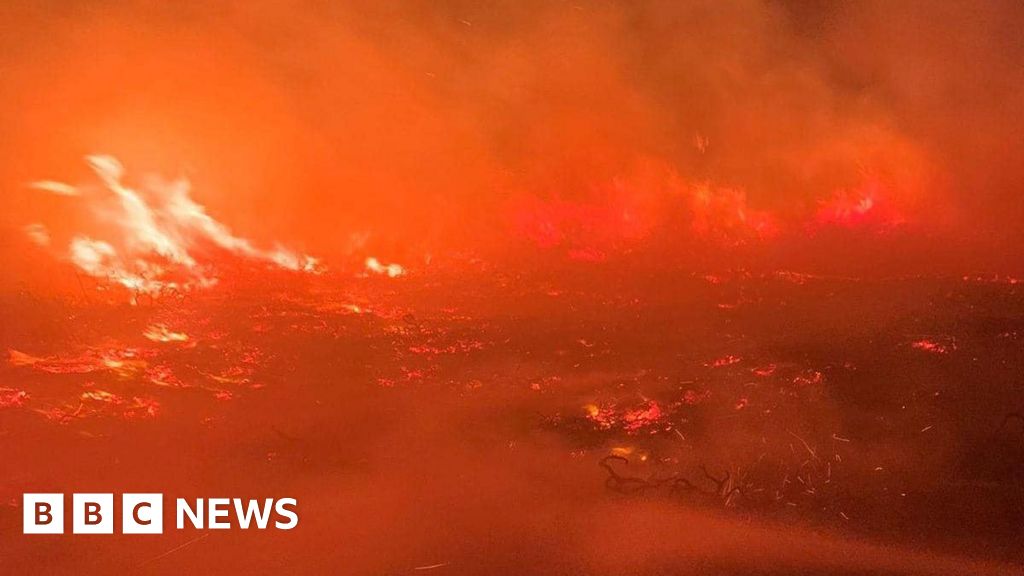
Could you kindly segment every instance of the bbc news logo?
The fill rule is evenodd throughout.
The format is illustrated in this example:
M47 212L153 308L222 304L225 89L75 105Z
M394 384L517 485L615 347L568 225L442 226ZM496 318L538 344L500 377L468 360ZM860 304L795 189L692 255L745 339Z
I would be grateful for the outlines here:
M175 502L176 528L180 530L190 526L195 529L268 528L287 530L295 528L298 524L297 501L292 498L271 499L199 498L192 501L178 497ZM124 534L161 534L164 530L164 495L159 493L123 493L120 499L120 531ZM71 500L71 525L73 534L113 534L116 514L113 493L74 493ZM63 534L65 530L65 498L63 493L25 493L23 497L23 534Z

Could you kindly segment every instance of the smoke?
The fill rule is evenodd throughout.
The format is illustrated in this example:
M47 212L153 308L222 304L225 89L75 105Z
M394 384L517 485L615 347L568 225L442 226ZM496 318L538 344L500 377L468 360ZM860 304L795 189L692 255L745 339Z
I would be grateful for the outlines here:
M278 239L329 258L370 247L390 261L454 251L548 253L595 261L633 250L663 253L775 242L787 245L786 253L812 252L832 228L848 239L943 238L960 253L957 265L999 268L1013 263L1022 169L1015 154L1024 140L1020 26L1024 10L1018 3L763 1L698 1L684 2L403 2L395 3L261 2L185 6L151 2L6 2L0 32L0 120L7 134L0 146L3 224L17 234L42 211L62 211L23 192L25 181L75 182L87 176L77 164L85 153L110 152L134 170L189 176L197 200L241 234L263 243Z

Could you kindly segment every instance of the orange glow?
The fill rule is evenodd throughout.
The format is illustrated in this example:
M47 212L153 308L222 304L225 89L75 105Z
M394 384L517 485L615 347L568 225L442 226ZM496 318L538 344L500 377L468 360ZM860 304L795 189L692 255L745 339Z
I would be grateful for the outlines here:
M1024 161L1024 3L1007 0L714 0L544 1L389 0L384 2L6 0L0 4L0 495L0 573L316 574L460 576L478 574L1006 574L1020 572L1024 515ZM152 537L23 536L24 493L165 493L169 526L175 498L297 498L301 520L295 530L172 528Z

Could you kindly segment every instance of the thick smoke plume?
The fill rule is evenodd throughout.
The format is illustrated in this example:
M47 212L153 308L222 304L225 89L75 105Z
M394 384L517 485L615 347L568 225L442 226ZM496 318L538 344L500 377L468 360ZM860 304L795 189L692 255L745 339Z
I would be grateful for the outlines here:
M1 9L0 175L7 255L18 265L24 225L67 209L26 189L25 183L45 179L74 183L87 177L79 163L85 153L109 152L135 171L189 176L199 201L232 228L264 245L277 239L327 257L374 255L404 261L451 253L536 255L594 262L640 252L663 258L732 258L736 250L761 250L779 262L812 265L831 258L830 244L894 243L923 269L1002 271L1014 268L1023 169L1016 156L1024 138L1021 26L1024 10L1019 3L774 1L602 2L241 2L210 5L150 2L13 2ZM894 251L864 249L860 259ZM68 213L67 227L83 225Z

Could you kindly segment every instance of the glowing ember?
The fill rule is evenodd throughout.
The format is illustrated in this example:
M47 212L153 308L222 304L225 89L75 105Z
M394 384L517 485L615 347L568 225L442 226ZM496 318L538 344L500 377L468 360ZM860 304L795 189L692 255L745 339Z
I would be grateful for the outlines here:
M416 354L427 355L461 354L477 350L482 350L485 346L483 342L460 340L445 346L421 345L413 346L409 347L409 351Z
M27 391L4 387L0 387L0 408L13 408L22 407L29 398Z
M174 373L170 367L165 365L158 365L150 367L145 370L145 376L148 381L153 384L159 386L177 388L182 388L187 387Z
M793 383L799 386L811 386L821 384L824 380L824 376L822 372L815 370L807 370L793 378Z
M705 401L711 397L711 390L706 390L699 392L689 389L684 392L682 403L691 406L697 405Z
M938 337L936 338L923 338L913 342L909 345L914 349L934 354L945 355L949 354L957 349L955 338L947 337Z
M588 404L583 407L587 418L596 425L599 429L611 429L618 421L614 406L599 406L595 404Z
M636 431L649 426L656 425L662 418L663 414L657 402L649 401L645 407L626 411L622 416L623 424L623 428L628 431Z
M738 363L742 361L742 358L734 355L727 355L715 359L707 364L705 365L712 367L724 367L733 365Z

